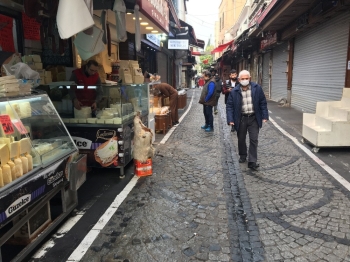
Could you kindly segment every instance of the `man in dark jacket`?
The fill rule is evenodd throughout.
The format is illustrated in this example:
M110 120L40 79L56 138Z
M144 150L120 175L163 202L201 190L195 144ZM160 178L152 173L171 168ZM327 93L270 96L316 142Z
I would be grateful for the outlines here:
M217 73L216 73L214 77L216 86L216 90L215 92L217 103L218 104L218 100L219 100L223 85L223 83L221 79ZM217 105L215 106L214 107L214 114L218 114Z
M225 103L226 105L227 101L229 95L231 91L235 86L239 84L237 76L237 71L234 69L233 68L230 72L229 79L225 81L225 83L222 89L222 93L225 95Z
M250 81L251 77L249 71L244 70L239 73L239 80L240 84L235 87L230 93L226 105L227 123L235 128L237 132L239 153L240 157L239 162L242 163L246 161L247 155L247 149L246 140L247 130L249 133L249 139L250 141L249 146L248 167L256 171L259 166L257 163L257 152L259 128L262 128L262 123L268 121L269 118L266 99L263 91L260 85Z
M212 132L214 131L213 122L213 108L217 103L216 97L215 93L216 89L215 79L212 77L210 72L208 71L204 71L203 74L204 79L206 83L204 85L201 94L199 102L201 104L203 104L203 111L205 119L205 124L200 128L205 129L205 132Z

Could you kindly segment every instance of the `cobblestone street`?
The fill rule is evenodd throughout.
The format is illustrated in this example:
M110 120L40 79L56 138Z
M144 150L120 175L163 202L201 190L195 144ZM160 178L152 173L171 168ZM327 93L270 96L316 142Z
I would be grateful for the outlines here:
M260 165L259 171L252 171L247 168L247 163L239 164L237 153L237 140L236 133L232 133L226 123L224 99L220 97L219 114L214 117L214 133L205 133L200 127L204 122L202 105L198 104L199 91L195 90L191 110L175 130L166 143L157 145L156 154L153 160L153 176L138 179L137 184L98 236L81 261L247 261L350 261L350 215L349 192L269 122L263 125L259 137L258 161Z

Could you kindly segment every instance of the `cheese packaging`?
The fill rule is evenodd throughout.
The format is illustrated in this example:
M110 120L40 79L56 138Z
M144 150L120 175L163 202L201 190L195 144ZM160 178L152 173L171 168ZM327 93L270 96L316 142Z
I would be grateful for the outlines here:
M45 77L44 81L45 79L45 84L47 85L52 83L52 78Z
M45 77L48 78L52 78L52 74L51 71L45 71Z
M24 55L26 56L22 56L22 62L24 63L33 62L33 57L32 56Z
M41 78L44 78L46 74L44 73L46 72L45 69L37 69L36 71L38 72Z

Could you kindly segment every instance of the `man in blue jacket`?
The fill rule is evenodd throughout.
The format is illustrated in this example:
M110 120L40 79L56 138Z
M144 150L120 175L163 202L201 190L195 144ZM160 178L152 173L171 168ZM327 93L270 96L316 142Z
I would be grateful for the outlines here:
M205 132L212 132L214 131L213 122L213 107L217 105L217 101L215 92L216 88L215 78L213 77L209 71L205 71L204 70L203 75L205 81L205 85L203 87L200 98L199 103L204 105L203 106L203 111L205 119L205 124L201 128L205 130Z
M246 136L249 131L249 139L250 141L249 146L248 167L256 171L259 166L257 163L257 157L258 135L263 122L267 122L269 118L266 99L261 86L253 82L250 82L250 73L246 70L244 70L239 73L239 83L230 93L226 105L227 123L235 128L237 132L238 142L238 148L240 157L239 162L244 163L247 157L247 153Z

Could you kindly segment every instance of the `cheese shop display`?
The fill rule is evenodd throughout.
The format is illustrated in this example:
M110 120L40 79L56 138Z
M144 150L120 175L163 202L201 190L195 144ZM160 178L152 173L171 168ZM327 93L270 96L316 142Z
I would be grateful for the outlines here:
M56 107L69 133L72 137L81 154L87 154L87 165L91 167L108 168L121 168L120 174L123 176L124 168L132 159L133 145L132 143L134 134L133 125L134 116L139 113L144 124L148 126L149 104L149 86L146 84L121 84L115 85L102 85L95 88L103 91L103 97L100 101L96 101L97 108L94 110L82 108L81 109L73 108L74 114ZM137 62L124 61L120 61L119 65L124 71L119 70L119 73L124 81L140 73ZM63 87L57 87L63 91ZM94 89L89 86L88 89Z
M59 117L54 109L54 107L46 94L22 96L18 98L15 97L2 101L0 97L0 120L2 128L0 128L0 194L2 188L8 187L12 184L18 181L22 181L27 176L35 173L38 169L43 168L55 162L59 159L68 155L77 149Z

